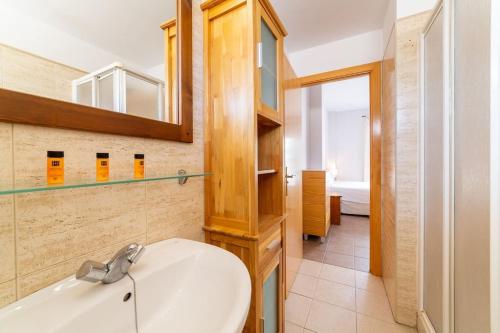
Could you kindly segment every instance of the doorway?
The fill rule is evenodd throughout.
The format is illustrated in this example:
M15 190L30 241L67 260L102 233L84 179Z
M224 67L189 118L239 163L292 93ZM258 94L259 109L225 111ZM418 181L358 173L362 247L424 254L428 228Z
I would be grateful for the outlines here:
M366 121L367 149L361 152L367 162L357 166L353 172L353 161L348 162L343 158L342 162L336 160L347 147L337 147L333 149L321 149L323 163L318 164L317 158L310 156L318 146L320 141L327 142L336 138L334 133L319 133L315 130L315 136L309 138L308 147L308 169L326 169L325 178L337 178L348 180L353 177L365 180L369 190L369 219L363 216L363 208L359 201L353 204L351 198L340 199L341 205L341 218L340 225L334 225L328 235L330 237L347 232L359 232L358 246L354 241L352 258L341 256L330 256L332 262L339 264L344 261L347 268L356 268L356 260L361 270L368 271L376 276L382 276L381 253L381 95L380 62L363 65L299 78L288 83L292 86L309 89L309 99L317 97L319 86L321 91L332 92L344 83L351 88L357 86L362 88L365 81L368 86L368 110L358 110L349 114L341 115L328 112L327 116L323 115L322 121L345 118L346 125L349 121L361 128L360 136L363 135L362 126ZM322 260L327 260L328 244L334 244L331 240L317 246L318 250L311 255L316 256L317 260L323 255ZM315 245L308 245L304 242L304 254L308 251L307 247ZM356 196L363 192L358 188L354 190ZM309 118L309 130L314 127ZM363 242L363 235L368 236L367 242ZM328 97L320 99L328 104ZM342 251L341 245L337 245L337 251ZM340 169L339 163L345 166L344 170ZM339 194L352 195L352 188L351 193L347 192ZM355 255L357 246L359 257ZM338 97L346 93L341 91ZM329 214L336 214L333 210ZM355 120L358 114L360 119ZM342 106L338 105L340 111ZM327 134L330 136L328 141Z
M313 195L320 198L316 203L325 205L325 199L331 200L327 177L350 180L355 178L368 184L368 196L369 207L357 204L349 205L354 200L347 198L350 193L343 193L347 205L342 206L342 197L340 203L340 225L331 225L322 244L321 237L311 237L303 241L304 257L285 304L285 331L313 331L317 332L338 331L352 332L385 331L401 329L399 325L395 324L381 275L381 121L381 95L380 64L379 62L286 81L287 86L303 90L302 103L319 92L315 91L304 93L308 89L326 85L325 93L329 95L329 88L335 89L337 84L347 83L354 78L354 85L369 85L365 90L369 97L364 110L332 110L319 121L336 123L337 136L330 132L330 140L323 131L315 130L314 137L308 136L308 160L307 171L302 173L303 207L303 215L308 214L305 202ZM350 145L328 149L317 149L325 156L311 158L311 147L318 148L319 142L337 141L341 136L349 136L353 142L344 142L340 145ZM307 251L310 246L318 246L317 258L308 257ZM351 149L357 149L357 156L348 156L352 161L346 161L344 156ZM316 192L307 187L308 176L316 183ZM306 120L306 126L311 133L311 119ZM361 263L356 268L356 256ZM330 205L330 214L336 214ZM343 255L339 252L346 251L350 255ZM347 243L341 241L344 235ZM326 254L331 251L334 255Z

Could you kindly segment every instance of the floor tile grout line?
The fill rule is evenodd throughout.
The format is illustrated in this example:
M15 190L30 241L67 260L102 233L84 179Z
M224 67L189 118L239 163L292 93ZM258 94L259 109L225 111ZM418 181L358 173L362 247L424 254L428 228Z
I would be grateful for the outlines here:
M303 327L305 330L308 322L312 307L312 302L313 304L314 299L311 299L311 301L308 312L306 316L306 320L304 324L304 327Z
M398 326L405 326L400 324L396 322L390 322L386 320L367 314L358 311L357 306L357 297L355 300L356 310L354 311L343 306L337 304L333 304L322 300L320 300L314 297L313 298L299 294L295 292L290 292L296 295L306 298L311 301L311 305L306 316L306 322L304 326L294 324L304 329L308 329L309 331L316 332L305 327L308 320L311 312L312 302L316 301L316 302L325 304L351 312L355 313L356 319L356 333L357 331L357 319L359 315L378 321L382 323ZM356 288L356 292L360 288ZM293 322L289 322L293 324Z
M384 294L379 293L363 288L358 287L357 285L357 281L355 281L355 285L354 286L338 281L331 280L317 276L309 275L301 273L298 273L298 274L324 281L337 284L344 286L350 287L355 289L358 290L379 296L383 296L388 297L384 287ZM289 292L300 295L304 297L311 298L311 297L304 295L292 290L293 289L293 285L292 284L292 288ZM357 272L366 273L366 272L361 271L357 271ZM336 266L334 267L338 267L340 266Z

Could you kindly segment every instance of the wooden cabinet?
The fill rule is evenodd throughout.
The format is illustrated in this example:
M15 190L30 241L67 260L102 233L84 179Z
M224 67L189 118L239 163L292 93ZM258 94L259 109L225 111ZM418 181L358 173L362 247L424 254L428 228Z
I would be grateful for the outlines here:
M283 88L282 69L284 28L267 0L211 0L203 3L204 23L205 130L205 169L213 175L205 179L205 222L206 242L223 248L237 255L247 266L252 280L252 301L245 329L246 332L283 332L284 254L286 250L285 237L285 208L283 106Z
M326 171L319 171L303 170L303 232L305 236L309 235L313 235L321 237L323 242L328 233L330 225L330 199L327 194L326 181Z

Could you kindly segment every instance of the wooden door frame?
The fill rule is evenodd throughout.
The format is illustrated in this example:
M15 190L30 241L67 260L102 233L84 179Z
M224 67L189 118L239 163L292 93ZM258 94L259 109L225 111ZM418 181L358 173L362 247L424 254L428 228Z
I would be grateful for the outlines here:
M381 62L374 62L372 63L331 71L297 78L285 83L289 86L298 88L307 87L324 83L343 80L361 76L368 75L370 83L370 272L377 276L382 276L381 230Z

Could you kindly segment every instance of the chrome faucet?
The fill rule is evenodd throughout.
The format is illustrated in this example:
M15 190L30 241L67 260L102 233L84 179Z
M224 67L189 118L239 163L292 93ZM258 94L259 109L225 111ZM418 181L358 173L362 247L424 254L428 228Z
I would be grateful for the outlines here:
M128 272L128 270L131 265L139 260L145 249L143 245L132 243L120 249L107 264L104 264L96 261L88 260L81 265L76 274L76 278L82 280L94 283L101 281L102 283L107 284L113 283L123 278Z

